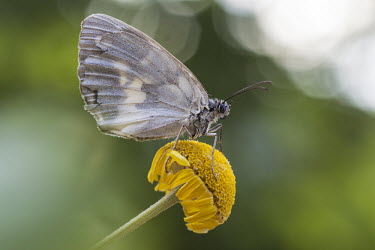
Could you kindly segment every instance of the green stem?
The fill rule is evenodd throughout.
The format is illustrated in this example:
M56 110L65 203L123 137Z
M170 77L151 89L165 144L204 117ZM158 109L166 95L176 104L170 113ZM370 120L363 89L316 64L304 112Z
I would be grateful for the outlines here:
M178 199L175 195L180 187L177 187L167 194L154 204L149 207L149 208L145 210L125 224L104 238L92 247L91 249L99 249L118 238L123 237L129 233L133 231L146 222L151 219L155 217L162 212L166 210L177 203L178 203Z

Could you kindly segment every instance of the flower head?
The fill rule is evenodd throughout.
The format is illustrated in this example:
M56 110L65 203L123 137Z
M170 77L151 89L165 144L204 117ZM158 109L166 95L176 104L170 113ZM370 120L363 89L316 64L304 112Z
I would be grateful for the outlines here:
M228 161L220 151L215 150L214 157L214 166L215 178L212 168L212 148L210 145L195 141L188 140L184 141L178 141L177 147L173 150L174 142L169 143L158 150L153 160L151 168L148 174L148 180L152 183L157 180L158 184L154 187L156 191L162 191L168 193L173 189L180 186L176 195L183 207L185 216L184 220L187 224L188 229L196 233L205 233L226 221L230 214L235 198L235 177Z

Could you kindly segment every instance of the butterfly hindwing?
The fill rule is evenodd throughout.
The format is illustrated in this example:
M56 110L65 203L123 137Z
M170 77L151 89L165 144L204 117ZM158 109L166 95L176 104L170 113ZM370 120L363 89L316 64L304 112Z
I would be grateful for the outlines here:
M208 97L203 87L191 72L180 62L156 42L145 34L117 19L103 14L95 14L90 16L83 21L79 44L79 66L78 71L81 93L86 103L85 107L95 118L100 129L105 133L138 140L158 139L176 136L182 125L186 124L191 113L199 113L208 102Z

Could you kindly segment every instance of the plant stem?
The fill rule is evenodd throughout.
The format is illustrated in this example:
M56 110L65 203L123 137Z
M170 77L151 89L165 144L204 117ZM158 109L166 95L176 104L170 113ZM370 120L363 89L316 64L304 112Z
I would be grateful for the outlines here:
M158 201L125 224L110 234L94 245L91 249L99 249L103 247L109 243L120 237L123 237L129 233L133 231L146 222L151 219L155 217L162 212L166 210L177 203L178 203L178 199L175 195L180 187L177 187L170 192L164 196Z

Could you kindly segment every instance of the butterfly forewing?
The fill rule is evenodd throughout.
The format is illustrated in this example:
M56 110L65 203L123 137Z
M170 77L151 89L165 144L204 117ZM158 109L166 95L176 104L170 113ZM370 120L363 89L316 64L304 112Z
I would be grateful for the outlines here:
M78 72L80 83L81 94L86 103L85 107L95 118L100 129L105 133L138 140L145 140L172 137L177 135L182 125L186 125L190 115L199 113L204 105L208 105L208 96L203 87L193 74L180 62L156 42L145 34L119 20L103 14L94 14L83 20L79 43L79 65Z

